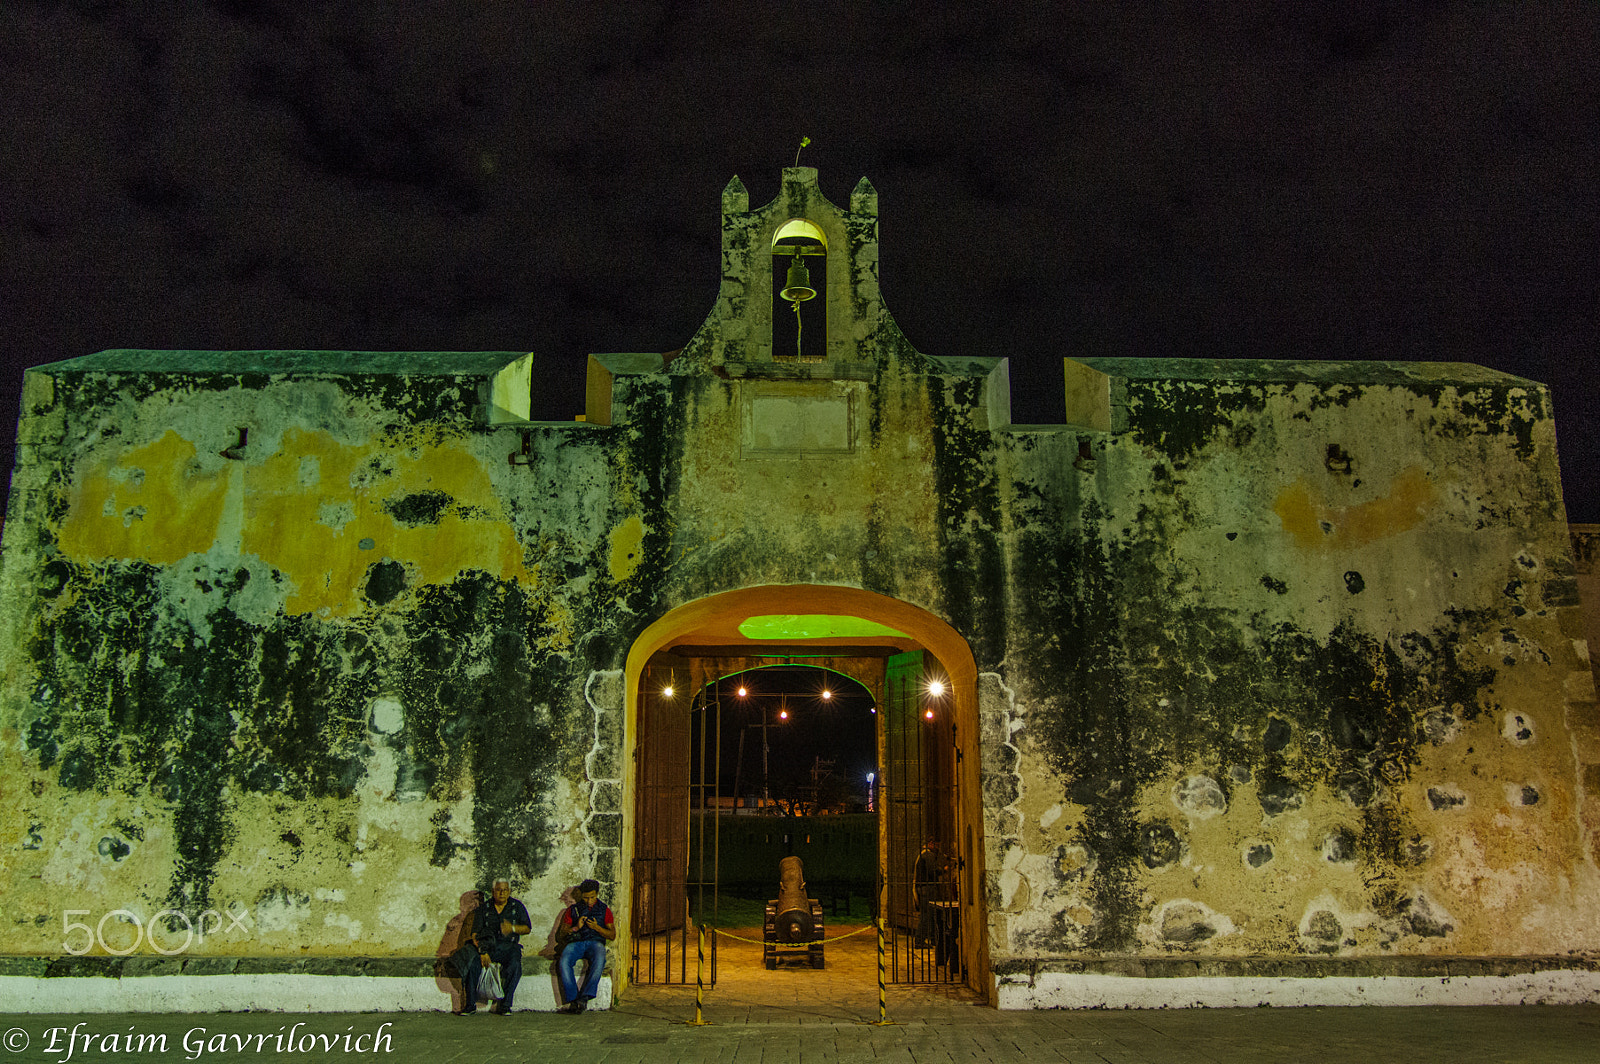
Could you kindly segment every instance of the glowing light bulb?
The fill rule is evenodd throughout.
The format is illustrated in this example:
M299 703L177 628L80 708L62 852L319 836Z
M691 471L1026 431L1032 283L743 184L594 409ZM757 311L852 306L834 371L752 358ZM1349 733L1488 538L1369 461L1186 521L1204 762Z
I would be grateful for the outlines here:
M824 687L821 693L822 700L826 701L832 699L832 692Z
M930 720L934 719L934 711L930 708L925 711L924 715L925 719Z
M787 710L780 710L778 716L780 720L787 720L789 716Z
M670 698L674 697L674 686L668 685L662 690L663 697Z
M937 697L942 696L945 690L943 682L939 680L933 680L929 682L927 689L930 695Z
M747 688L741 685L737 690L737 696L741 698L746 697L748 693Z

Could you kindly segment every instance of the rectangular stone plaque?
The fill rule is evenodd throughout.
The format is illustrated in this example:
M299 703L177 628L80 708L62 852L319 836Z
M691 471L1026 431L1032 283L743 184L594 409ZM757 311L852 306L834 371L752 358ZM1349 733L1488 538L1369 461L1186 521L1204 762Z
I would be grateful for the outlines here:
M747 383L744 387L742 449L744 457L763 458L829 456L851 453L854 449L854 396L848 385L829 381L776 382Z

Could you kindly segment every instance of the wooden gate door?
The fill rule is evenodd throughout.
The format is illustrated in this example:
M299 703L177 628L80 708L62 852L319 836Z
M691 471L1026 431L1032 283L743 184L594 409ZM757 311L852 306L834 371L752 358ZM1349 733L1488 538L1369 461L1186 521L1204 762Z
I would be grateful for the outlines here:
M636 835L632 873L633 982L644 983L679 981L684 960L681 940L686 922L690 788L690 719L680 700L664 699L647 669L638 693L638 729L636 747Z

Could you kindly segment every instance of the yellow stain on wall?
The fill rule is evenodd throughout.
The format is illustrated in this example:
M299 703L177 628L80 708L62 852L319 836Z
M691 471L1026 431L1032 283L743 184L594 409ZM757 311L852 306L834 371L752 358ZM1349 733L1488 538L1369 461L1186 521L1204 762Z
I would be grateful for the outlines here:
M1437 500L1437 491L1420 466L1411 466L1397 476L1387 496L1349 507L1330 507L1313 497L1311 488L1303 478L1281 490L1273 508L1284 528L1303 549L1345 548L1359 546L1407 531L1423 521Z
M645 533L644 521L638 516L632 516L623 521L612 530L609 569L612 580L619 583L629 578L642 562L642 544Z
M234 462L218 472L203 474L196 468L196 447L171 429L150 444L127 450L114 461L101 462L76 479L68 494L68 509L57 536L62 552L74 558L141 560L168 565L194 553L203 553L214 545L231 478L243 472Z
M284 574L295 586L284 606L290 614L314 612L345 617L363 608L360 592L371 564L392 558L408 567L408 585L448 583L466 569L480 569L500 579L535 582L482 463L460 446L439 439L387 441L369 446L343 445L327 433L286 430L279 450L258 464L229 463L221 472L205 476L194 471L195 446L170 430L160 439L91 471L73 487L59 541L65 554L80 559L139 559L163 565L213 549L233 478L244 477L238 553L257 556ZM434 524L402 524L384 507L407 496L436 491L450 497Z
M498 578L533 583L517 540L481 463L461 447L431 440L413 450L410 440L369 447L344 446L324 432L286 431L279 451L249 473L241 551L258 555L291 578L297 587L286 603L287 612L346 616L360 609L359 591L372 564L388 558L408 565L408 584L445 584L467 569L481 569ZM385 503L423 492L442 492L452 498L436 524L402 525L385 508ZM359 543L371 539L373 547L363 551Z

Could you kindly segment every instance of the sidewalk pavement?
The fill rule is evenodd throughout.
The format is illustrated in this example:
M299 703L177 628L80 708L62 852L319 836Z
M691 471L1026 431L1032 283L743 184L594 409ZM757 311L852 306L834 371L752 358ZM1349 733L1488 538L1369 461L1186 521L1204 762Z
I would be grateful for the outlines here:
M572 1016L541 1012L456 1017L447 1012L0 1015L0 1061L277 1061L281 1064L370 1058L471 1064L531 1061L547 1064L796 1064L1007 1062L1097 1064L1590 1064L1600 1060L1600 1005L1577 1006L1137 1010L998 1012L961 987L889 987L885 1003L891 1026L870 1025L878 1016L875 949L854 939L828 945L827 967L763 969L758 946L726 939L720 947L717 985L705 993L703 1017L713 1025L695 1027L695 986L630 987L610 1009Z
M576 1016L526 1012L458 1017L443 1013L285 1015L260 1013L0 1017L5 1061L327 1061L365 1058L435 1062L538 1062L542 1064L843 1064L847 1062L1083 1062L1087 1064L1369 1064L1396 1060L1405 1064L1543 1064L1591 1062L1600 1057L1600 1006L1481 1008L1179 1010L1102 1012L1004 1012L911 991L892 993L888 1006L898 1026L868 1026L805 1009L763 1008L706 1011L717 1026L689 1027L676 1017L693 1018L693 992L651 990L631 995L615 1009ZM141 1040L144 1051L127 1052L128 1035Z

